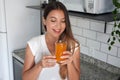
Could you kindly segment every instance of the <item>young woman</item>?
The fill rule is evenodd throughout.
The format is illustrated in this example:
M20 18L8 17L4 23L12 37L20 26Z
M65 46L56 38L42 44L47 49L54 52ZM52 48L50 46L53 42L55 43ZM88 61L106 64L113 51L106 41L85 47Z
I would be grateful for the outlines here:
M68 13L64 5L60 2L54 1L56 2L50 2L46 7L44 11L43 19L43 23L46 31L47 32L43 35L38 36L29 40L26 48L26 52L24 64L23 73L23 80L80 80L80 49L79 44L74 38L71 29ZM58 63L57 63L55 55L55 42L59 40L63 40L67 42L67 50L62 53L64 54L60 57L64 59Z

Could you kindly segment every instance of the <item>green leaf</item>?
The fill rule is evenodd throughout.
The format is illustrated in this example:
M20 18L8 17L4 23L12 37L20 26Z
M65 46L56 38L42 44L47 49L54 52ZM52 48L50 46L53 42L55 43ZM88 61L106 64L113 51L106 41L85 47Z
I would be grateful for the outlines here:
M109 44L114 45L116 43L113 41Z
M120 31L118 30L116 30L116 34L119 34Z
M115 6L117 2L116 0L115 0L112 1Z
M119 38L120 36L120 31L119 33Z
M111 35L114 36L114 31L113 32L112 30Z
M111 50L113 44L114 46L116 39L120 42L120 22L118 25L116 22L119 17L118 15L120 7L120 3L119 0L112 0L113 2L113 6L114 4L115 8L112 13L113 13L113 18L115 22L114 23L113 30L112 28L111 36L108 40L107 43L108 41L109 45L108 49Z
M112 13L115 14L117 14L118 13L117 8L115 8Z
M117 40L120 42L120 39Z
M111 50L111 46L109 46L108 49Z
M120 24L119 22L118 28L120 28Z
M117 40L116 39L116 37L113 37L113 41Z
M116 4L116 0L112 0L113 4L115 5Z
M120 2L119 4L118 0L113 0L113 5L114 3L115 7L120 8Z
M116 21L114 24L114 27L118 26L117 25Z
M116 5L117 8L120 8L120 3L117 2Z
M117 16L115 14L113 18L115 21L117 20Z

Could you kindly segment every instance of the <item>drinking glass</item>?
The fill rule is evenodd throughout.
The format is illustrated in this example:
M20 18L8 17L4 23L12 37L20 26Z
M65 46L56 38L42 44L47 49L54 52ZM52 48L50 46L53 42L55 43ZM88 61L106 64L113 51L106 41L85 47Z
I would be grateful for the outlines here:
M62 55L65 50L66 52L67 46L67 42L66 41L58 40L55 44L55 54L57 62L61 61L63 59L60 58Z

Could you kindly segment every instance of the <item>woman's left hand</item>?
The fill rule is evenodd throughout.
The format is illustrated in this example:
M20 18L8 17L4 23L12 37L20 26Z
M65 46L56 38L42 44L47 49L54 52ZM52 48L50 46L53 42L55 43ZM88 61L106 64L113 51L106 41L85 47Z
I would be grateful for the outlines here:
M69 51L64 51L61 57L60 57L62 60L60 62L61 65L63 65L67 64L72 61L72 53Z

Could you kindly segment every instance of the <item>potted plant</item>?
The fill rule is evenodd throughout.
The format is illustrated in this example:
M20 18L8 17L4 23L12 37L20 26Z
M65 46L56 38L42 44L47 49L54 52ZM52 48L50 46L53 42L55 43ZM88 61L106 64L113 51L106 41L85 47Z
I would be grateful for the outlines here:
M120 22L118 22L118 17L120 19L119 17L120 17L120 16L119 16L118 16L120 8L120 1L118 0L113 0L113 4L115 7L115 8L112 13L113 15L114 20L114 24L110 37L107 42L108 42L109 46L108 49L111 50L113 45L114 45L117 40L118 40L119 44L120 42Z

